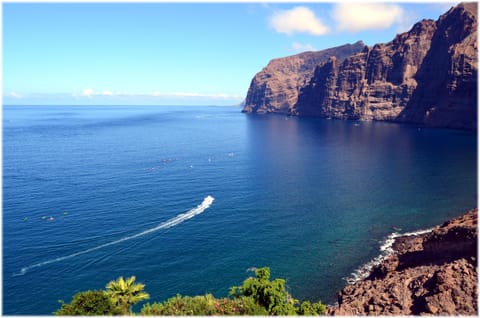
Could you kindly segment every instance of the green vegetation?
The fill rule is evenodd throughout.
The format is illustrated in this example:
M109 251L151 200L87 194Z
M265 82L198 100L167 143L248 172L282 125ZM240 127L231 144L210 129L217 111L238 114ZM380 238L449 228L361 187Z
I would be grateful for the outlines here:
M53 314L63 316L80 315L84 316L103 315L116 315L121 314L120 310L113 302L109 296L105 291L100 290L80 292L74 295L70 304L66 304L62 302L62 307Z
M109 282L106 287L107 291L106 292L110 297L116 306L120 308L123 314L128 314L130 311L132 306L140 301L149 299L149 294L143 291L145 285L140 283L136 284L135 281L135 275L125 280L121 277L114 281Z
M285 288L285 280L279 279L270 280L270 269L266 267L255 270L255 277L247 278L241 286L230 287L229 297L223 298L216 298L210 294L195 297L177 295L162 302L146 303L138 314L143 316L156 315L283 315L321 315L325 313L327 307L320 302L314 303L307 301L302 302L292 297ZM133 276L125 280L121 276L118 280L109 282L106 287L106 291L89 291L76 294L69 305L62 302L62 307L54 314L58 315L103 315L134 314L131 310L132 306L140 301L148 299L149 295L144 290L144 284L135 283L135 277Z
M275 279L270 282L270 271L268 267L257 269L255 270L256 277L251 277L245 280L242 286L235 286L230 288L230 295L236 297L240 297L244 296L252 298L258 304L265 308L270 315L292 315L303 314L306 312L307 315L320 315L325 313L326 306L319 302L312 305L310 302L304 302L299 305L299 301L291 296L285 289L285 280L281 279Z
M184 316L195 315L268 315L267 309L259 305L251 298L247 297L243 297L232 299L228 298L216 299L210 294L206 295L193 297L177 295L161 303L145 304L141 310L140 314L145 316L154 315L156 316L161 315L180 315Z

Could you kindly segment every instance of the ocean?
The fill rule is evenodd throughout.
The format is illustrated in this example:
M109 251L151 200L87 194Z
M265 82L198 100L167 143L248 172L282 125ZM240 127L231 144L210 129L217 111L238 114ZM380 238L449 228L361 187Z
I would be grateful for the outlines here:
M75 292L104 288L111 279L135 275L151 296L150 302L161 301L178 293L185 295L212 293L218 297L227 296L229 286L239 285L251 274L250 267L271 267L272 277L285 277L288 290L295 298L334 303L336 295L356 270L380 254L380 247L393 232L408 232L429 228L475 207L477 202L477 138L474 132L420 128L416 126L381 122L363 122L264 115L243 114L238 107L171 106L3 106L3 315L48 315L60 307L58 300L69 302Z

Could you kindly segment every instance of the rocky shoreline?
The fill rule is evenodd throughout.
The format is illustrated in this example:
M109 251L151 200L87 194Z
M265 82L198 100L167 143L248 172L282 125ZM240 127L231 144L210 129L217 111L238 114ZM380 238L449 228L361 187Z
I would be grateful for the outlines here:
M392 250L371 272L368 277L347 286L338 293L338 305L328 309L327 314L332 315L478 315L477 264L477 238L478 210L474 209L459 217L450 220L426 233L422 233L415 235L406 235L395 237L392 246Z

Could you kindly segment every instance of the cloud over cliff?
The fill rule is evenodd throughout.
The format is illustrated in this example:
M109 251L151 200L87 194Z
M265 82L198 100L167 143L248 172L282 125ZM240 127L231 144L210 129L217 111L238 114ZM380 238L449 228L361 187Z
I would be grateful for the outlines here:
M275 12L271 18L270 21L271 26L279 33L285 33L289 35L295 33L308 33L312 35L323 35L329 32L329 28L317 17L313 11L306 7L299 6L288 10L280 10Z
M332 12L332 16L337 25L337 30L355 32L369 30L380 30L387 29L395 23L401 22L403 19L404 11L400 6L393 4L371 3L356 3L350 2L348 3L340 3L336 5Z

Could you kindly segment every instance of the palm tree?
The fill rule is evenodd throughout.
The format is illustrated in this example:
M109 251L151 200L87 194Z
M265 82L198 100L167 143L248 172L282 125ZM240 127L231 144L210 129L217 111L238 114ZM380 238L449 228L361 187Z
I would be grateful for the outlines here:
M123 277L118 278L116 281L111 281L106 285L107 293L111 298L116 305L122 310L123 314L128 314L132 306L140 301L148 299L150 297L148 293L144 292L145 285L140 283L135 283L136 276L129 277L125 281Z

